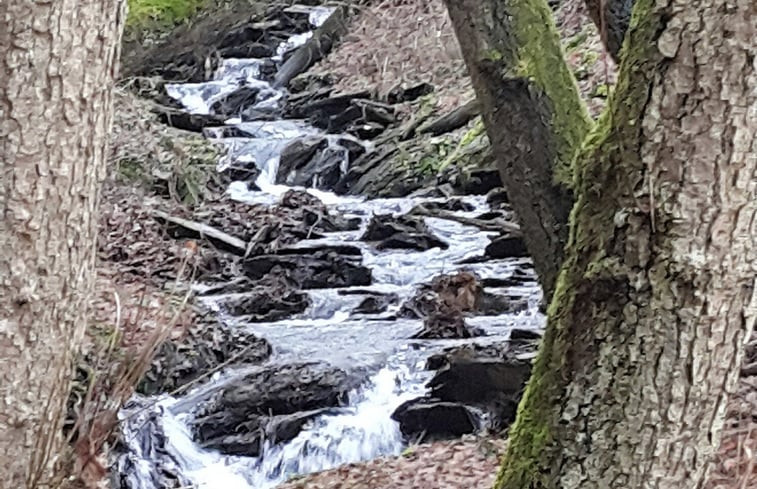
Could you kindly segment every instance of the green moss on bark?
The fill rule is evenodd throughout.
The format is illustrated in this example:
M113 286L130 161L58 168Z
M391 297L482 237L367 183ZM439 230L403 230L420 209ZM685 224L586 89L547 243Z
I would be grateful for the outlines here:
M517 50L518 61L514 75L527 78L545 94L552 104L552 125L558 157L554 170L554 179L562 185L572 186L572 176L571 163L584 138L592 126L588 112L582 100L574 77L565 60L552 11L544 0L509 2L512 18L512 24Z
M589 318L592 314L580 314L577 298L588 290L586 284L608 277L617 278L625 272L619 270L610 246L615 229L612 223L616 213L624 208L624 197L643 175L643 164L638 153L638 145L642 137L640 124L650 95L653 78L662 69L655 41L662 25L659 14L652 15L653 0L637 0L620 71L616 90L611 94L607 109L584 142L573 166L574 182L577 198L570 218L570 235L565 259L548 312L548 322L544 340L535 363L532 376L518 410L517 420L510 430L510 440L496 484L495 489L556 489L560 487L562 445L576 442L560 438L558 428L561 422L561 404L570 375L566 362L570 351L581 347L574 344L577 331L593 328L593 324L574 324L577 316Z

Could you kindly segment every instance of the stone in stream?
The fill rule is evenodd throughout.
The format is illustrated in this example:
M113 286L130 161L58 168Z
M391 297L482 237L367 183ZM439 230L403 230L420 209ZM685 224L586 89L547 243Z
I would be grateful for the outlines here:
M465 321L460 311L453 309L448 306L443 306L440 310L432 313L424 319L423 326L421 330L411 336L411 339L462 339L471 338L485 335L484 331L479 328L469 326Z
M278 290L266 285L261 286L255 286L243 292L220 297L214 302L233 317L244 316L248 322L270 322L282 320L305 311L310 304L309 296L305 293L293 290Z
M348 165L351 151L337 143L330 143L327 138L320 136L306 136L294 140L285 148L281 155L279 168L276 178L276 183L292 186L309 187L328 190L332 189L340 179L344 168Z
M272 351L270 344L264 339L243 330L232 329L214 320L209 324L199 324L191 329L183 338L168 340L161 345L153 360L150 368L141 381L137 390L142 394L151 395L172 391L189 383L213 370L222 366L256 365L268 359ZM226 365L230 360L234 360Z
M435 248L447 249L449 245L431 233L422 218L414 216L402 216L396 217L389 214L375 214L371 219L361 240L365 241L374 242L377 249L410 249L423 251Z
M514 313L522 311L528 308L528 300L522 297L490 293L484 289L482 282L473 272L461 271L454 274L436 276L430 284L421 286L415 295L403 303L400 309L400 316L411 318L428 318L434 315L453 315L457 312L479 315L499 315L505 313ZM509 285L522 285L522 282L515 281Z
M318 415L324 414L346 403L348 393L360 385L364 379L361 374L351 373L323 363L297 363L285 365L266 365L230 382L205 406L195 419L193 426L195 437L204 447L217 449L224 453L252 456L258 456L263 440L287 441L295 437L301 430L304 424Z
M443 401L429 398L422 398L405 402L393 412L392 418L399 423L402 434L413 441L421 437L424 442L454 438L480 430L480 421L477 415L469 408L463 404Z
M233 92L215 101L211 106L212 113L227 117L238 116L246 108L255 104L258 98L260 91L260 87L242 86Z
M307 249L301 249L301 254L294 254L278 255L272 254L253 257L244 261L243 266L245 275L253 280L258 280L270 273L281 273L297 283L302 289L314 289L335 288L370 285L372 281L372 274L369 268L361 265L362 255L346 255L336 250L322 249L315 251Z
M397 294L381 294L371 293L351 312L354 314L379 314L387 311L389 306L397 303L398 299Z
M454 416L455 426L459 428L463 413L484 413L485 423L471 426L467 433L483 429L502 430L514 420L518 402L530 374L531 364L517 358L520 353L533 350L534 346L519 342L506 342L487 346L473 344L451 348L440 354L432 355L427 362L426 368L438 371L427 385L430 391L427 395L408 401L395 411L393 418L400 422L400 429L409 439L424 432L430 439L453 438L459 435L456 431L448 428L436 416L433 406L444 406L444 412Z
M486 248L483 254L487 257L495 259L499 259L517 257L528 257L528 251L522 238L518 236L511 236L505 235L495 238Z
M281 153L279 166L276 178L275 183L293 185L298 172L307 165L319 150L323 150L328 144L327 138L323 136L307 135L295 139L289 143Z
M278 207L283 210L289 209L295 211L294 215L290 218L300 220L304 226L307 226L307 233L300 237L304 238L315 237L310 234L314 228L327 232L354 231L360 228L361 222L361 218L346 218L340 215L331 214L329 210L318 198L307 192L296 190L289 190L282 196Z

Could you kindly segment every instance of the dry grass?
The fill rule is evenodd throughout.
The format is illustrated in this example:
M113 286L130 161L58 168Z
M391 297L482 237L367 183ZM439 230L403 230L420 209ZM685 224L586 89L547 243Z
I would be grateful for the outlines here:
M67 426L69 443L73 448L69 461L74 480L72 487L94 488L105 487L108 444L112 439L119 425L118 414L121 407L133 394L139 381L151 366L153 358L162 343L191 321L187 306L189 295L187 291L180 300L170 300L178 292L163 293L136 283L117 286L115 277L98 273L97 292L92 301L96 320L106 320L105 324L94 322L88 329L69 402L69 419L73 422ZM182 267L188 266L189 260L185 259Z

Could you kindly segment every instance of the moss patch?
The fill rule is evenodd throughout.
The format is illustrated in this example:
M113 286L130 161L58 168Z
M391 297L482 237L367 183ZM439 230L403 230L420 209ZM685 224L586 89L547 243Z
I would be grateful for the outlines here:
M128 14L126 24L127 29L137 31L157 29L159 30L172 27L190 18L198 12L207 2L207 0L128 0Z
M511 13L518 49L518 64L516 68L516 74L530 79L548 98L552 102L553 114L552 124L557 146L558 161L554 171L555 181L571 187L572 181L571 163L576 152L592 125L588 112L580 97L575 78L567 66L552 12L545 0L532 0L520 2L510 2L511 8L516 11Z

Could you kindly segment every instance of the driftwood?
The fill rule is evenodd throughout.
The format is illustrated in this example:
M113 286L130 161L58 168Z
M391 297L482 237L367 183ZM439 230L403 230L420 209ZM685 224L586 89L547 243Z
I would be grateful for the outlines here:
M297 49L293 55L283 64L275 76L273 84L274 88L286 87L290 81L298 75L302 73L324 57L328 53L339 38L346 33L346 7L338 7L320 27L314 31L313 35L307 42Z
M153 215L162 220L179 227L184 231L186 237L202 238L207 239L212 243L218 247L236 254L244 256L247 252L248 246L246 242L236 237L230 235L214 227L201 223L173 216L161 211L154 210Z
M474 99L467 102L461 106L445 114L440 117L425 124L417 129L417 133L427 133L436 136L449 132L464 126L472 119L480 114L480 108L478 100Z

